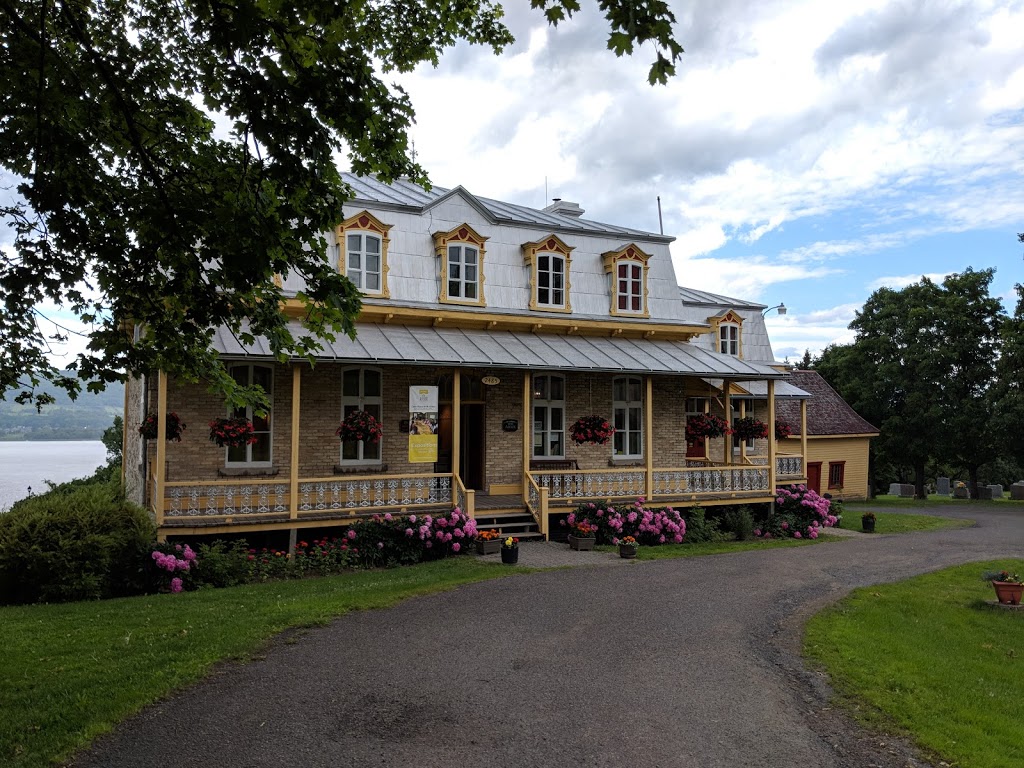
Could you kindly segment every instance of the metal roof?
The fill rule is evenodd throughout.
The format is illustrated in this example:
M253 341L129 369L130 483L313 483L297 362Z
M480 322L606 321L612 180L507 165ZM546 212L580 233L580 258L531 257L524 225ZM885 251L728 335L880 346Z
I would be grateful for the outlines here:
M409 181L401 179L388 185L371 176L357 176L350 173L342 173L343 181L350 186L355 195L354 199L347 201L346 205L365 203L371 205L412 209L421 212L452 196L462 195L496 223L536 227L561 231L670 242L676 238L663 235L540 210L474 195L461 186L451 189L435 186L428 191Z
M355 340L341 335L333 342L322 340L323 350L317 354L317 360L378 364L435 365L614 372L679 374L735 379L782 379L786 374L768 366L744 361L732 356L704 350L684 342L666 340L538 334L522 332L375 324L359 324ZM243 345L222 327L215 335L214 349L227 357L273 358L270 346L262 337L250 346ZM296 336L304 334L299 322L292 321L288 329Z
M728 297L682 286L678 286L680 297L684 304L692 304L720 306L724 309L741 307L748 308L766 309L767 305L740 299Z
M793 399L812 398L812 394L794 385L787 381L778 381L775 386L775 398ZM762 380L760 381L740 381L735 383L746 390L753 399L767 399L767 383Z

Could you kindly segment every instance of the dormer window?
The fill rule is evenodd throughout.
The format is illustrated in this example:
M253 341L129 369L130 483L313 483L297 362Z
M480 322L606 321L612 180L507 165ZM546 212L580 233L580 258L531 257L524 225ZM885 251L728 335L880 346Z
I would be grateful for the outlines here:
M483 266L485 254L484 244L488 238L480 236L467 223L449 232L434 234L435 251L441 262L441 292L439 298L440 302L484 306L484 279Z
M571 312L569 293L570 288L569 275L572 247L568 246L557 236L552 235L542 241L527 243L522 246L525 260L531 266L530 287L531 294L529 306L531 310L562 312Z
M742 330L743 318L733 310L729 310L723 313L708 318L715 343L715 348L719 353L742 358Z
M645 317L649 316L646 300L647 296L647 261L651 257L632 244L620 250L603 254L605 271L611 275L611 314L615 316L626 316Z
M392 225L385 225L366 210L342 222L336 231L339 271L347 276L363 294L385 298L390 297L387 285L387 253L389 242L388 232Z

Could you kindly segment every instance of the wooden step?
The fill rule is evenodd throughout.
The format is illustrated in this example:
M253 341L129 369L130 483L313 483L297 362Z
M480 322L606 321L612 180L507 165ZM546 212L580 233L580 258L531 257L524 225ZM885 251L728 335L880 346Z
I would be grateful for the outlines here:
M511 509L507 510L490 510L482 511L476 515L477 530L497 530L503 535L516 537L521 540L544 539L533 516L527 511L520 509Z

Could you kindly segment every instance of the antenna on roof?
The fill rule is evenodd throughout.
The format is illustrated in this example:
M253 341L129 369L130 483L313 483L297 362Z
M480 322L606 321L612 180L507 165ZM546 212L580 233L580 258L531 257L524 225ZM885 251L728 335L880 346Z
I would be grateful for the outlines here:
M663 222L660 195L657 198L657 202L659 222L659 230L661 235L664 235Z
M414 138L411 142L411 160L415 164L417 155Z

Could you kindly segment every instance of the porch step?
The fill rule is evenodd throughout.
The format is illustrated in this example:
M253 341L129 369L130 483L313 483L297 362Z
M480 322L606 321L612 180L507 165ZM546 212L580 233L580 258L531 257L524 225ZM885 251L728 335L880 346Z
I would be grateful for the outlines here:
M491 510L479 511L475 517L478 530L487 530L496 529L503 535L513 536L523 540L544 540L544 536L539 530L536 522L531 514L521 509L511 509L507 510Z

